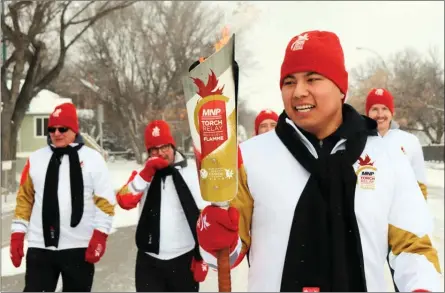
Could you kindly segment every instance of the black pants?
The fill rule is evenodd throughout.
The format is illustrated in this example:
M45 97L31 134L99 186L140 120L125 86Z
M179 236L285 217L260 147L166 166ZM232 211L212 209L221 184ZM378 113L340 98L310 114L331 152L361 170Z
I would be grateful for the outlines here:
M199 283L194 280L193 274L190 269L193 255L193 250L172 260L162 260L154 258L142 251L138 251L137 255L135 272L136 290L138 292L199 292Z
M60 273L62 276L63 288L63 292L90 292L92 287L94 272L94 265L85 261L85 254L86 248L72 249L53 251L45 249L33 248L29 248L27 252L26 261L25 286L24 292L55 292Z
M390 265L389 258L389 253L391 252L391 248L389 248L389 250L387 258L388 265L391 273L391 276L393 283L395 291L396 292L401 292L398 289L398 288L394 280L394 271Z

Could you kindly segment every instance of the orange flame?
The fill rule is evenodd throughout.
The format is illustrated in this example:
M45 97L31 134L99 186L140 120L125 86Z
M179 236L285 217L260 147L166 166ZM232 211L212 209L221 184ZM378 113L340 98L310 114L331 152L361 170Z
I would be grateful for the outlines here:
M214 45L215 53L219 51L222 47L228 43L230 37L229 30L228 26L224 26L223 30L222 31L222 38L215 43ZM200 57L199 60L200 63L204 62L207 59L203 57Z
M228 43L229 39L229 28L226 26L225 26L222 31L222 39L221 39L214 45L215 51L216 52L218 52L222 47Z

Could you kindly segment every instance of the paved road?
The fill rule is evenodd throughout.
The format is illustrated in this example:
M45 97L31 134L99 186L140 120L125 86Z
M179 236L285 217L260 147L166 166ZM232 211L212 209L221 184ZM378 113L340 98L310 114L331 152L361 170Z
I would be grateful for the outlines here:
M134 267L136 255L136 247L134 243L134 237L136 228L133 226L131 227L121 228L111 235L107 244L107 250L102 260L96 266L95 278L92 291L96 292L135 292L134 281ZM2 292L8 291L17 292L23 291L24 285L24 274L20 275L1 277L2 288ZM245 282L247 275L246 265L244 263L240 268L233 272L233 291L246 291L246 286ZM206 281L202 283L200 291L211 292L218 292L216 274L211 271Z

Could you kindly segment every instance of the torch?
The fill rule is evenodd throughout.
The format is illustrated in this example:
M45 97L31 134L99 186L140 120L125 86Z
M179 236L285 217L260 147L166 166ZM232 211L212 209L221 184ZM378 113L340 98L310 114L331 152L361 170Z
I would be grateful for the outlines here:
M216 52L207 58L201 58L190 67L188 75L183 78L184 96L186 100L186 107L198 172L201 194L204 200L222 208L227 209L231 200L235 197L237 192L238 166L237 121L237 98L239 69L234 57L235 35L229 36L226 27L223 32L223 39L215 45ZM217 258L218 264L218 280L219 292L231 292L230 264L229 255L229 246L218 252Z

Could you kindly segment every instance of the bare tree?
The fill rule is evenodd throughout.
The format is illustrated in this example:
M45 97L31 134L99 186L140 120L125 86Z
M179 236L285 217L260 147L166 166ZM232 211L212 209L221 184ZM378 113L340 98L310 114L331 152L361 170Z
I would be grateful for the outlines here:
M437 51L430 49L429 54L425 56L414 50L410 49L406 49L396 53L386 63L391 65L388 67L389 73L375 71L375 64L380 60L375 60L352 71L351 74L353 80L353 84L350 88L350 98L349 102L359 110L363 112L366 95L371 88L376 87L384 87L385 76L389 76L387 87L389 91L393 94L395 101L395 119L402 121L402 127L409 131L420 131L424 133L432 143L440 143L443 137L444 131L444 75L443 66L438 57Z
M205 3L175 1L169 2L151 1L120 11L114 12L112 17L102 19L82 41L83 58L79 64L83 69L84 79L88 78L100 89L97 93L97 98L107 105L108 111L107 123L113 123L134 151L138 162L142 162L142 155L145 150L143 136L143 130L149 120L157 119L176 120L172 123L173 133L188 132L188 126L181 79L191 64L201 56L208 56L213 49L215 28L220 24L221 13L215 10L210 11Z
M16 156L17 133L20 127L30 101L40 90L46 88L60 73L64 66L68 51L79 39L82 35L98 21L109 13L132 5L135 1L90 1L80 2L68 1L41 0L37 1L10 1L5 16L1 21L1 26L4 40L12 44L12 49L1 69L2 113L1 131L2 135L2 160L14 160ZM58 44L58 52L50 55L48 51L55 39Z

